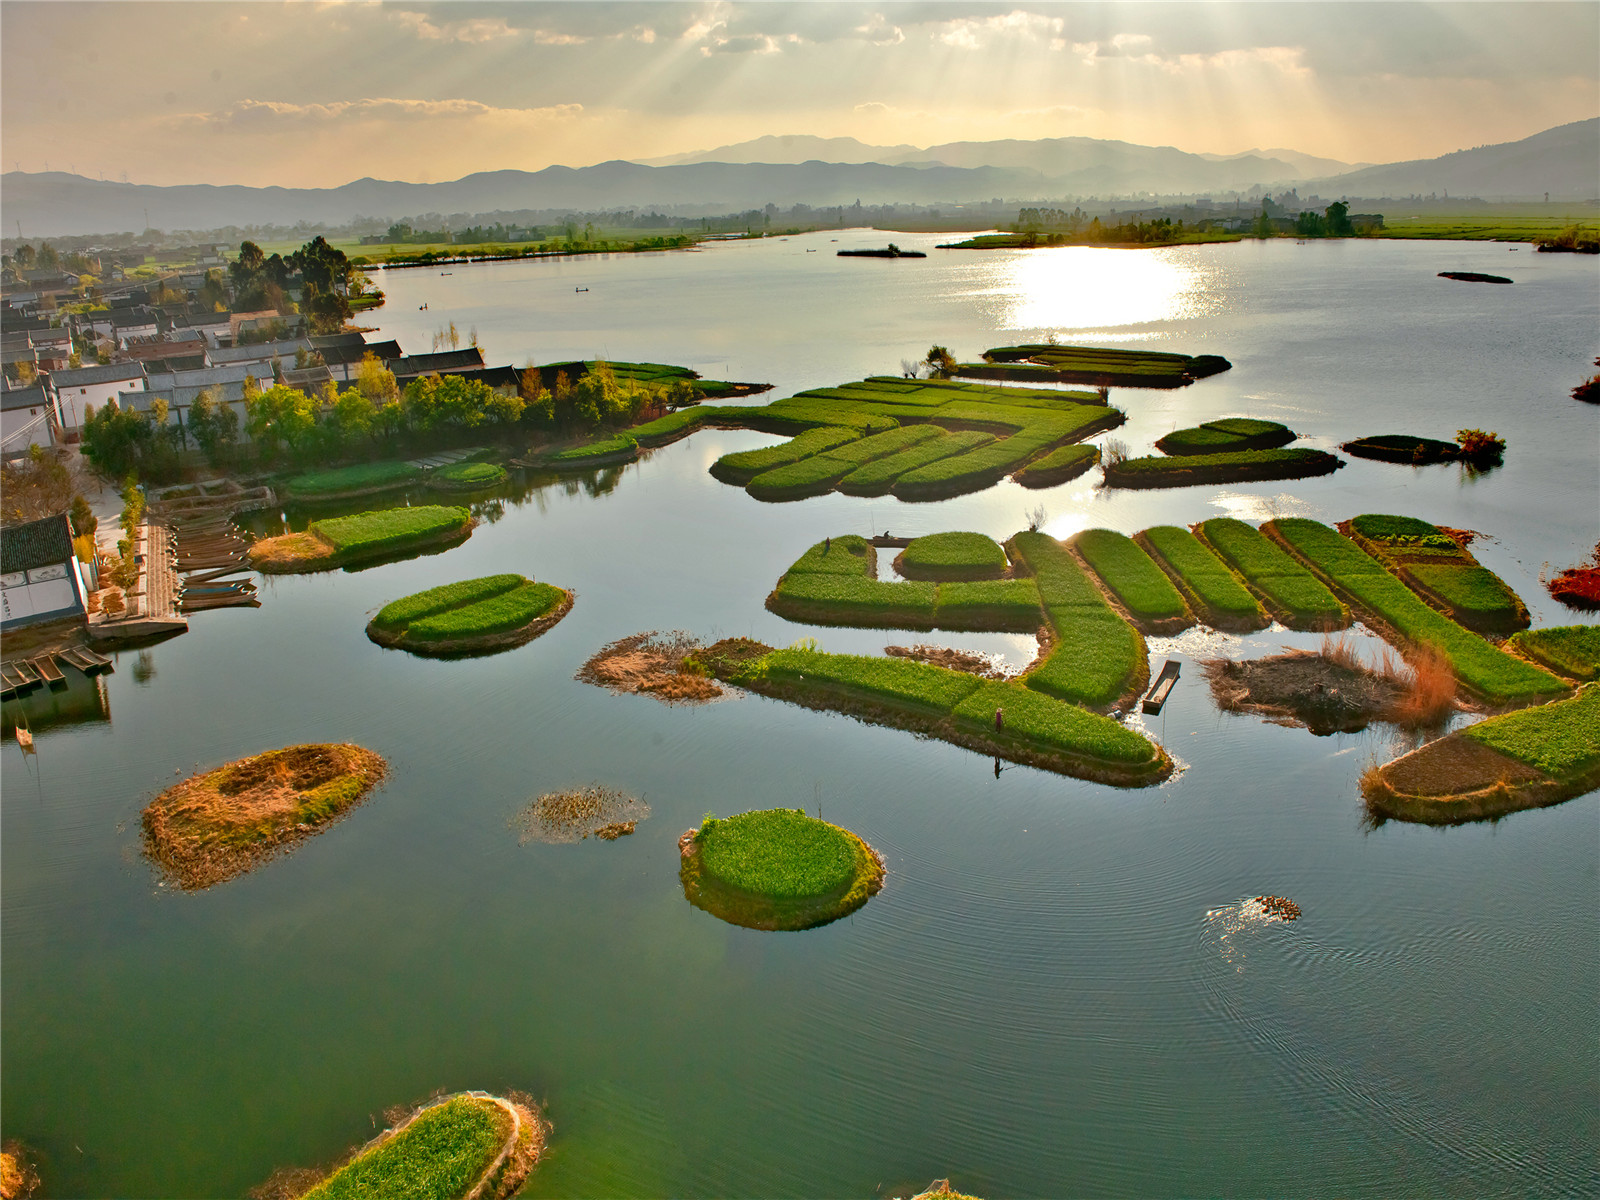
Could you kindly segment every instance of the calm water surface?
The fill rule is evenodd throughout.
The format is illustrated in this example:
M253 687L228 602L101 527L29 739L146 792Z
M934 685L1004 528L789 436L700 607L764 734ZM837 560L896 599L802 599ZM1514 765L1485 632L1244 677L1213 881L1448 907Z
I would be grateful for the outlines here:
M1539 587L1540 571L1581 559L1600 535L1597 415L1566 397L1600 351L1596 262L1465 243L1275 243L1152 251L935 252L925 261L839 261L827 234L669 255L387 272L383 334L421 351L444 320L477 331L490 362L605 356L691 364L711 377L775 382L778 394L888 371L940 341L960 355L1043 334L1226 354L1234 370L1178 392L1113 391L1135 453L1172 428L1231 413L1283 419L1317 447L1365 434L1495 428L1510 440L1505 467L1484 476L1356 462L1323 480L1106 495L1087 478L1038 494L1008 485L933 505L831 496L770 507L705 473L718 454L775 440L752 432L705 432L625 469L560 485L523 480L479 505L486 520L461 548L358 572L263 580L263 608L198 614L188 635L120 660L105 689L110 718L40 728L37 758L1 746L3 1129L42 1148L51 1195L237 1196L280 1164L324 1161L373 1133L373 1113L441 1087L521 1088L546 1101L556 1134L527 1195L876 1196L946 1176L979 1195L1530 1195L1600 1191L1598 797L1449 831L1363 823L1356 782L1363 766L1400 748L1386 730L1326 738L1214 711L1193 661L1213 654L1260 655L1316 639L1279 630L1151 641L1152 658L1179 657L1185 674L1164 714L1142 722L1187 768L1162 788L1126 792L991 762L948 745L752 697L681 710L576 684L572 673L603 642L651 627L869 652L926 635L807 628L774 618L761 604L786 564L827 533L971 528L1006 537L1042 502L1052 534L1239 516L1399 511L1484 532L1477 553L1520 592L1540 624L1570 622ZM282 744L354 740L389 758L392 781L344 822L253 874L194 897L169 894L138 858L138 811L178 775ZM676 878L675 837L709 811L817 805L885 853L887 888L853 918L802 935L731 928L686 903ZM382 603L435 582L517 570L576 589L572 615L530 646L486 659L434 663L372 646L360 630ZM644 795L654 815L618 843L520 847L507 822L534 794L594 780ZM1288 927L1241 924L1235 903L1264 891L1294 897L1305 916ZM1025 662L1030 638L936 635ZM1437 280L1444 268L1509 274L1512 288ZM852 231L838 245L881 245L886 235Z

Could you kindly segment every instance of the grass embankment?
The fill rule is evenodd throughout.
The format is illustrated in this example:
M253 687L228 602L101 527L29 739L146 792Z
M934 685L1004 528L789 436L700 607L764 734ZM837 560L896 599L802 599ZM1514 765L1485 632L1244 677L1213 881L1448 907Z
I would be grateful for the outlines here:
M746 488L753 497L764 500L784 500L819 494L832 490L846 477L874 461L895 456L940 437L942 432L935 427L925 425L901 427L842 443L837 446L765 472L750 480Z
M508 474L504 468L496 464L484 462L463 462L436 469L428 475L426 481L429 486L443 490L462 491L474 491L496 486L506 481Z
M1277 449L1185 454L1173 457L1140 457L1104 464L1104 476L1107 486L1127 488L1159 488L1230 482L1302 478L1332 473L1344 465L1339 458L1324 451L1306 448L1281 448Z
M303 473L290 479L285 486L290 499L305 501L331 500L404 488L420 481L423 472L411 463L402 461L385 461Z
M725 819L708 816L699 829L686 832L680 842L680 878L690 902L730 923L762 930L798 930L821 926L857 910L882 888L885 867L876 852L854 833L793 809L756 810Z
M1292 629L1311 631L1331 631L1349 626L1350 612L1314 575L1277 545L1241 519L1223 517L1210 519L1195 526L1193 532L1252 588L1275 619Z
M1579 681L1592 681L1600 676L1600 625L1552 627L1518 632L1507 639L1507 648L1557 673Z
M937 584L929 580L888 582L876 579L876 551L865 539L849 534L814 545L789 568L767 599L767 609L787 619L815 624L889 628L1034 632L1042 618L1037 590L1030 579L950 579ZM989 543L1000 556L1000 572L1004 571L1005 554L993 542ZM976 553L976 543L967 543L966 553Z
M782 444L723 455L712 464L709 472L724 483L743 485L765 473L797 462L858 439L861 435L859 429L824 426L803 433Z
M184 890L203 889L249 871L278 851L316 833L364 799L386 774L385 760L370 751L350 744L312 744L293 746L242 759L188 779L164 791L144 809L142 820L146 853Z
M418 506L378 511L313 521L305 531L260 539L249 548L251 566L264 573L290 573L318 571L464 540L475 525L468 508L453 506Z
M1213 628L1241 632L1265 628L1271 620L1259 603L1222 560L1188 530L1177 526L1156 526L1143 531L1134 538L1176 584L1197 616Z
M1372 460L1415 465L1423 465L1460 460L1460 448L1456 443L1412 435L1378 435L1356 439L1342 444L1340 448L1353 456Z
M1436 526L1416 518L1378 514L1362 514L1338 527L1400 578L1429 603L1466 628L1488 633L1507 633L1528 627L1531 618L1521 600L1496 574L1481 566L1463 544Z
M942 581L955 580L998 579L1006 573L1009 564L1001 546L986 535L973 532L947 532L915 538L895 559L895 568L908 579Z
M1460 684L1492 705L1518 705L1536 702L1565 692L1566 685L1550 673L1499 650L1427 605L1377 560L1329 526L1304 518L1282 518L1263 525L1263 532L1285 546L1361 610L1368 623L1391 631L1400 644L1430 649L1447 659Z
M1226 418L1203 423L1199 426L1175 430L1157 441L1154 445L1165 454L1177 456L1206 455L1234 451L1276 449L1288 445L1297 435L1286 426L1276 422L1246 418Z
M1043 344L1028 344L988 349L983 355L984 362L959 364L956 374L968 377L1002 379L1016 382L1043 381L1088 383L1102 386L1179 387L1232 367L1226 359L1214 355L1192 356L1186 354L1125 348L1105 348Z
M352 1159L301 1196L301 1200L354 1200L381 1197L385 1200L461 1200L469 1195L494 1200L515 1194L542 1153L544 1141L543 1122L531 1104L461 1093L425 1108L356 1153Z
M1590 684L1572 698L1494 717L1460 730L1364 774L1360 785L1370 811L1378 816L1439 824L1498 817L1514 811L1558 803L1600 787L1600 685Z
M1026 532L1015 535L1009 544L1013 560L1034 576L1054 639L1046 657L1024 677L1027 686L1075 704L1103 710L1138 695L1148 681L1148 655L1141 633L1125 621L1110 605L1073 556L1063 545L1042 533Z
M630 433L619 433L596 441L552 451L529 461L551 470L585 470L597 467L631 462L639 456L640 447L637 439Z
M799 647L777 650L743 639L731 639L708 648L697 656L699 663L718 677L749 690L816 709L843 712L859 719L931 736L983 753L1077 777L1125 787L1155 784L1172 772L1171 760L1159 746L1113 720L1035 692L1017 683L987 681L971 674L906 659L829 654ZM996 729L995 710L1002 710L1001 728Z
M1012 476L1015 482L1027 488L1044 488L1066 482L1088 471L1100 462L1099 446L1075 444L1061 447L1031 462Z
M432 588L387 604L367 625L367 636L377 644L427 655L456 655L487 652L520 645L550 629L570 611L574 598L569 591L516 574L500 574Z
M1094 529L1077 534L1070 543L1145 633L1171 635L1194 623L1183 597L1164 572L1134 540L1112 530Z

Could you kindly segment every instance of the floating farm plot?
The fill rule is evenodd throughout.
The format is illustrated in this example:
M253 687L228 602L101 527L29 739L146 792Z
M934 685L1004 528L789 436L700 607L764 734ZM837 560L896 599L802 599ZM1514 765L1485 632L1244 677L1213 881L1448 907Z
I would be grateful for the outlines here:
M520 645L549 630L570 611L573 601L572 592L516 574L500 574L444 585L413 594L388 604L367 624L367 637L381 645L433 656L481 654Z

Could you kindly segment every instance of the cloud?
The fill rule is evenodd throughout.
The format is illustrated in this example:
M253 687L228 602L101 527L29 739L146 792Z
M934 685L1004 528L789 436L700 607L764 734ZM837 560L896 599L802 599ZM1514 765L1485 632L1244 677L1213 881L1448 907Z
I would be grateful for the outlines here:
M189 114L186 119L212 128L245 129L268 129L281 126L317 127L343 123L368 122L386 124L440 120L495 120L521 122L563 120L582 115L582 104L567 104L525 109L500 108L469 99L420 100L370 97L362 100L307 104L279 101L246 99L223 111Z
M1017 9L1008 13L982 18L961 18L945 22L943 31L937 34L938 40L949 46L970 50L983 49L995 41L1007 37L1046 42L1058 39L1066 24L1063 18Z
M420 38L432 41L452 41L478 45L503 38L519 36L522 31L514 28L503 18L482 17L436 23L426 14L413 11L399 11L392 14L393 18Z

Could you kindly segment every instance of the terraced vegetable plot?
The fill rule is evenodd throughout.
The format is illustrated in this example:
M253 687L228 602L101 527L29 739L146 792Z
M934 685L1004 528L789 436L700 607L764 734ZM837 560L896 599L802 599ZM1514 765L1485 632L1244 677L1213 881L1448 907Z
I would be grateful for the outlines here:
M1429 607L1377 560L1335 530L1307 518L1283 518L1262 526L1321 575L1408 643L1429 647L1446 657L1461 684L1493 704L1522 704L1559 694L1566 686L1548 672L1507 654Z
M1137 538L1153 557L1177 582L1198 617L1215 628L1245 631L1264 627L1271 622L1260 605L1222 560L1188 530L1175 526L1156 526L1143 531Z
M1131 488L1157 488L1252 480L1303 478L1331 473L1343 465L1342 460L1324 451L1306 448L1283 448L1277 449L1185 454L1173 457L1140 457L1105 465L1105 481L1108 486Z
M1272 615L1290 628L1317 631L1340 629L1350 624L1349 613L1329 589L1296 560L1245 522L1234 518L1213 518L1194 527L1197 535L1238 573L1265 602Z
M1466 627L1482 632L1505 633L1527 627L1531 618L1515 593L1496 574L1481 566L1470 552L1439 528L1419 519L1382 514L1366 514L1354 518L1342 528L1362 547L1412 587L1426 601Z
M1223 357L1212 355L1192 356L1176 353L1133 349L1054 345L1046 343L998 347L985 351L982 363L963 363L956 372L967 377L1088 383L1116 386L1178 387L1230 368L1231 364Z
M1073 539L1072 545L1134 618L1148 632L1173 633L1193 623L1182 595L1146 552L1130 538L1110 530L1096 529L1082 532Z
M931 580L998 579L1006 571L1008 564L1004 550L992 539L982 534L970 532L948 532L924 536L913 540L896 559L896 567L906 578Z

